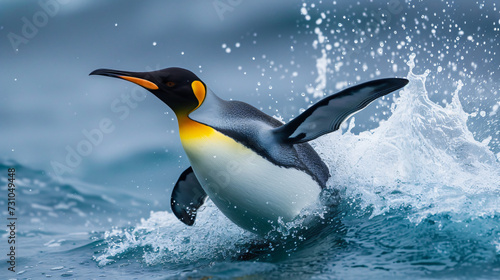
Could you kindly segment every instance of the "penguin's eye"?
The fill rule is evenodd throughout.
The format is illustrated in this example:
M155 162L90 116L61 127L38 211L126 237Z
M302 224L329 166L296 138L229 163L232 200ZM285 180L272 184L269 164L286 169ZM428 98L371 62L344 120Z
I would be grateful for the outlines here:
M175 82L169 81L165 84L169 87L173 87L177 84Z

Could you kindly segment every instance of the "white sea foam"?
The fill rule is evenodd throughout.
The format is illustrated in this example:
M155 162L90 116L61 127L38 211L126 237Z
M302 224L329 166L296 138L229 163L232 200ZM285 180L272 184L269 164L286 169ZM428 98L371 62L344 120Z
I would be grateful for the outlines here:
M204 259L223 259L237 253L237 245L246 243L255 238L254 234L246 232L232 223L215 207L211 201L207 201L205 208L198 215L195 224L191 227L184 225L171 212L151 212L149 219L142 219L140 223L131 229L114 229L105 233L104 240L108 243L103 253L93 258L101 265L105 265L113 261L116 257L139 248L151 247L151 249L141 251L143 260L150 266L162 262L177 263L182 262L187 263Z

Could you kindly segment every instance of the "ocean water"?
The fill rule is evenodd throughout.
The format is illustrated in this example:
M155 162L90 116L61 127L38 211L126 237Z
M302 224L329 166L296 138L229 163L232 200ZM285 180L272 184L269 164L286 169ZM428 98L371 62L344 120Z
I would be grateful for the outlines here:
M220 1L234 4L222 15L209 0L184 2L108 1L104 2L54 1L48 21L14 51L7 37L10 31L22 36L23 24L45 11L39 2L4 1L0 10L0 58L10 70L0 76L2 91L0 95L0 211L3 223L8 224L8 169L15 168L16 200L16 272L8 271L8 227L0 227L0 279L388 279L500 279L500 101L498 93L500 75L500 15L495 1L327 1ZM189 164L178 141L177 125L169 108L134 85L121 81L87 76L90 71L103 67L141 71L178 65L195 71L221 98L242 100L286 122L313 103L348 86L377 78L405 77L411 82L403 89L380 99L346 121L340 129L311 142L333 174L319 204L305 210L296 221L279 225L267 237L259 237L234 226L209 200L203 207L194 226L187 227L170 212L169 200L174 181ZM85 139L81 130L93 130L102 119L110 119L116 128L66 173L55 170L52 162L68 165L67 151ZM131 92L142 98L123 116L112 111L109 106ZM193 11L192 2L202 7Z
M356 126L354 117L343 129L314 141L313 145L325 160L333 175L322 197L323 204L304 212L302 218L316 217L314 230L304 230L301 220L278 227L274 233L262 238L240 229L223 216L210 201L199 214L194 227L184 226L169 210L148 212L148 205L132 194L75 181L62 180L11 161L2 161L0 169L16 168L16 193L23 199L19 201L17 241L20 245L16 278L72 278L83 279L100 278L141 279L214 278L277 279L289 277L296 279L355 279L368 277L377 279L393 276L400 278L467 278L498 279L500 272L500 166L496 155L489 149L487 141L477 142L467 127L468 114L464 112L459 97L463 93L459 82L449 105L441 106L431 101L425 88L428 72L416 73L413 53L408 60L410 84L397 94L391 109L392 115L376 128L356 134L351 131ZM336 191L341 198L337 206L327 206ZM0 178L5 193L8 180L5 171ZM3 255L0 269L7 270L6 261ZM7 208L2 200L0 206Z

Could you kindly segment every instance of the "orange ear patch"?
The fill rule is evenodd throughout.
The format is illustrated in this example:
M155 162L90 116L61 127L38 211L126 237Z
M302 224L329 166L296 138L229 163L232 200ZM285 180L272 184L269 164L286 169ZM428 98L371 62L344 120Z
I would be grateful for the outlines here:
M193 111L197 109L203 102L206 96L206 91L205 87L201 81L195 80L197 81L192 82L191 86L193 90L193 92L199 103L198 104L198 105Z
M158 86L155 84L147 80L139 78L126 76L118 76L118 77L126 80L137 84L148 89L154 90L158 89Z

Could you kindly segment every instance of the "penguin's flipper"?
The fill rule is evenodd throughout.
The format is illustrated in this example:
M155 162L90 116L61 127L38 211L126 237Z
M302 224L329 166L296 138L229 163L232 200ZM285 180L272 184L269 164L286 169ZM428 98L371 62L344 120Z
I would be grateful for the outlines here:
M309 108L288 123L272 130L276 138L280 142L292 144L307 142L327 133L333 132L338 129L343 121L351 115L364 108L376 99L389 93L405 86L409 80L398 78L388 78L368 82L348 88L331 96L326 97Z
M202 206L206 199L207 195L201 186L194 173L192 167L188 167L180 176L173 189L171 197L171 207L173 212L178 219L189 226L193 225L196 217L197 210Z

